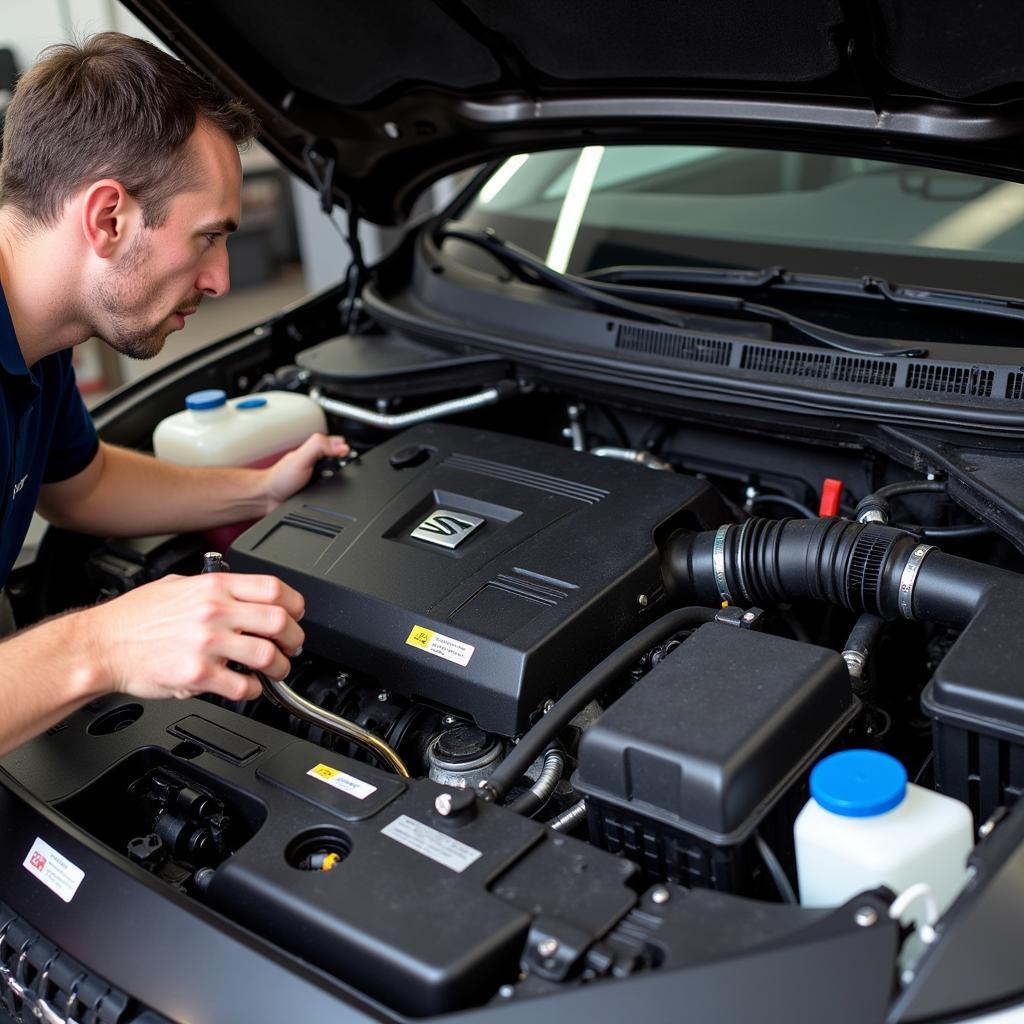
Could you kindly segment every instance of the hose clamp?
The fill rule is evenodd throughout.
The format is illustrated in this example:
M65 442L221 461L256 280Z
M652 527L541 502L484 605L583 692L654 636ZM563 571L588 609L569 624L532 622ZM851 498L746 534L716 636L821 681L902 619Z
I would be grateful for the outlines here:
M726 525L719 528L716 533L713 544L713 570L716 584L722 601L729 604L734 603L729 590L725 567L725 548L727 535L730 527Z
M898 594L898 606L900 614L908 620L914 620L913 607L913 594L916 583L923 561L931 551L935 550L934 546L921 544L913 549L907 561L900 578Z

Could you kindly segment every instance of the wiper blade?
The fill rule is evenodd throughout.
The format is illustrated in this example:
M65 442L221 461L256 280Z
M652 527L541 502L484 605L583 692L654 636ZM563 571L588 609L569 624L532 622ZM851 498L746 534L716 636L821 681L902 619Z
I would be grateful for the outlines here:
M727 267L641 266L609 266L583 275L586 280L598 283L668 285L691 284L755 290L763 289L882 299L896 304L920 306L1024 321L1024 302L1017 299L948 290L896 284L876 275L848 278L791 272L781 267L749 269Z
M807 321L783 310L737 297L703 292L682 291L677 288L620 283L603 279L603 274L584 278L555 271L534 255L500 238L491 230L442 227L434 235L438 246L446 239L456 239L484 249L515 276L524 282L545 286L582 299L600 308L616 310L644 320L686 329L690 327L685 318L671 313L670 309L704 310L753 316L762 321L780 323L825 346L856 355L871 356L922 356L928 353L918 344L852 334ZM626 274L643 273L647 282L672 284L672 268L616 268Z

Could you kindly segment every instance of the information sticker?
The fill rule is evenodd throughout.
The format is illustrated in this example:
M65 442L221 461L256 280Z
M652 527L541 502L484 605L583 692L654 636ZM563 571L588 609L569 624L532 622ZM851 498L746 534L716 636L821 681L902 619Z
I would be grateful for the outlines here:
M481 851L471 847L438 830L424 824L406 815L401 815L381 830L383 834L412 850L458 873L462 872L481 856Z
M337 769L321 763L310 769L306 774L356 798L362 800L366 798L377 791L377 787Z
M406 640L406 644L420 649L428 653L459 665L463 667L467 666L475 650L474 646L415 624Z
M75 865L42 839L37 837L23 862L23 867L38 879L66 903L70 903L84 878L84 871Z

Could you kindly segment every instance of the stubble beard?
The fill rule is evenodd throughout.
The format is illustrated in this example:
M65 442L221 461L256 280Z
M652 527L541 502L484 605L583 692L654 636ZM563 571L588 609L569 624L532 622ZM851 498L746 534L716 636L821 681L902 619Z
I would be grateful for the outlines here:
M154 324L144 323L138 315L132 315L133 310L150 308L154 297L153 291L144 269L150 246L140 233L133 241L118 263L97 286L97 299L100 309L105 313L106 329L97 332L113 349L133 359L148 360L159 354L170 331L164 318Z

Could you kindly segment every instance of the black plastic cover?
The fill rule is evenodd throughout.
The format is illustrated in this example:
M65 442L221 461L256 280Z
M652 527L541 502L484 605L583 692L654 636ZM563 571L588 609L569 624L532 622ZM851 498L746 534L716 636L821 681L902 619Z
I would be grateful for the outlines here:
M332 338L296 355L296 364L311 374L312 383L330 392L340 389L346 398L375 399L383 394L388 396L435 394L440 390L487 386L502 380L508 375L509 362L494 354L481 352L448 352L398 336L363 335Z
M969 805L978 826L999 806L1016 802L1024 788L1024 682L1020 670L1019 602L1005 593L984 605L937 668L921 697L922 708L933 720L936 786L940 791Z
M387 689L470 714L483 730L509 735L519 732L543 700L557 696L664 607L660 556L655 537L660 527L712 525L724 511L711 487L695 479L490 432L433 424L416 427L384 443L331 479L322 480L287 502L236 541L229 558L233 570L276 574L305 595L306 649L372 675ZM484 521L455 546L445 547L412 535L429 516L439 511ZM397 452L427 452L426 459L396 458Z
M185 708L215 727L249 739L260 752L241 765L205 749L188 761L174 756L177 741L169 730L183 715L177 702L150 702L131 727L106 735L89 730L96 718L126 703L118 694L75 713L63 730L24 745L2 762L19 781L39 780L70 831L78 823L104 844L112 841L105 819L119 816L116 794L147 768L162 767L217 795L233 818L250 818L252 834L216 867L199 898L227 919L266 939L294 972L302 960L396 1011L416 1017L458 1010L490 999L503 982L514 982L533 919L542 919L591 945L635 906L634 865L496 805L477 801L473 814L443 816L434 805L441 792L473 802L472 794L423 780L406 780L202 701L190 701ZM119 847L121 880L101 887L92 869L69 905L21 867L33 838L16 835L6 788L0 784L0 898L32 923L52 926L54 939L73 938L81 928L61 926L59 914L77 910L105 923L107 935L90 966L121 987L126 973L143 995L146 985L189 990L177 999L174 1020L249 1021L341 1020L341 1014L242 1010L248 995L232 995L247 975L221 972L216 989L239 1007L208 1014L194 1012L196 976L167 971L174 947L200 941L198 927L209 915L198 911L196 931L179 923L173 940L140 962L137 946L114 957L118 970L110 971L110 953L126 935L147 944L171 911L136 913L124 900L128 879L141 873ZM330 871L304 868L301 853L323 846L338 850L341 859ZM78 866L84 861L66 833L56 826L39 834ZM110 927L112 903L124 908L117 926ZM22 885L29 887L28 910L16 900ZM163 892L165 903L178 895L168 885Z
M603 715L581 740L575 786L582 794L721 845L742 841L813 755L833 738L856 709L845 664L834 651L714 622L703 626L659 664Z

